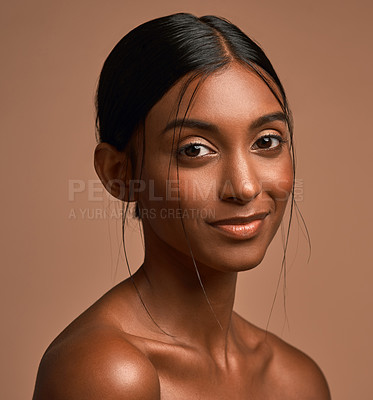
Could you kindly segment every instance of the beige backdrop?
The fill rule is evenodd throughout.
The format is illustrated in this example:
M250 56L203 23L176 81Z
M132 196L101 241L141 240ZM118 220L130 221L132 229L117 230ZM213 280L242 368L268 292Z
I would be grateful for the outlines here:
M295 220L291 243L287 289L287 310L289 326L285 325L281 290L269 328L310 355L318 362L328 379L335 400L373 399L372 376L372 304L371 209L372 187L370 178L372 145L372 53L371 7L364 1L266 0L198 1L180 2L173 0L143 1L98 0L56 1L2 1L0 9L1 79L1 235L1 372L0 399L15 400L31 398L38 363L47 345L67 324L114 284L127 275L119 246L120 232L115 203L103 194L93 169L94 131L94 91L103 61L116 42L132 28L150 19L180 11L224 16L239 26L263 46L285 85L295 117L298 170L297 197L311 236L312 256L307 265L307 244ZM245 318L265 327L272 302L281 261L281 242L278 236L263 263L256 270L242 274L239 281L236 308ZM133 270L142 262L141 242L134 230L127 238ZM103 217L103 210L111 210L111 215Z

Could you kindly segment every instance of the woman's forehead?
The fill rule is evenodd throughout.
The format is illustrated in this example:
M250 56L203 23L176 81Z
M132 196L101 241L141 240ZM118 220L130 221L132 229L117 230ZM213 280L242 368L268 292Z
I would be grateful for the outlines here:
M147 129L154 127L162 130L173 118L183 118L188 110L188 117L199 118L211 120L227 119L256 118L261 115L282 110L281 106L269 87L257 73L249 68L237 63L232 63L226 69L220 70L210 75L203 81L199 78L194 79L188 86L178 108L180 93L189 76L184 77L171 88L153 107L148 114L146 120ZM191 103L190 99L197 87L197 92ZM270 86L273 90L278 91L274 84Z

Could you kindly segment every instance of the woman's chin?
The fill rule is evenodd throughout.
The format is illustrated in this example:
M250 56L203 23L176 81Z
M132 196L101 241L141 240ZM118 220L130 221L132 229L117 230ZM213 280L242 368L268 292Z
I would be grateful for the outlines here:
M259 265L262 261L265 255L266 251L259 251L255 252L252 252L248 255L237 252L234 254L215 254L215 258L213 260L209 259L204 261L196 259L197 263L197 266L205 266L211 269L226 273L233 272L240 272L247 271L253 269Z

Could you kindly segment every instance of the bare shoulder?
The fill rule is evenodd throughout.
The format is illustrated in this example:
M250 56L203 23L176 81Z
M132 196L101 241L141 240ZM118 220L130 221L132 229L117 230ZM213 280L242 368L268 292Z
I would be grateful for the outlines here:
M240 323L247 335L251 336L251 342L255 342L257 347L266 348L265 355L266 353L267 364L265 370L265 378L266 385L277 397L272 398L285 398L289 400L330 400L331 396L327 382L320 368L311 358L301 351L290 345L272 333L263 330L249 323L238 316L239 323Z
M320 368L311 358L301 351L297 349L271 333L267 333L267 338L269 344L273 350L273 360L270 369L270 374L277 388L285 393L288 399L321 400L331 400L329 388L326 380Z
M76 332L53 345L47 350L42 359L39 369L33 400L82 400L86 399L95 400L101 399L114 400L118 399L139 400L160 400L160 387L157 372L147 357L139 350L127 341L123 333L114 328L101 326L91 328Z

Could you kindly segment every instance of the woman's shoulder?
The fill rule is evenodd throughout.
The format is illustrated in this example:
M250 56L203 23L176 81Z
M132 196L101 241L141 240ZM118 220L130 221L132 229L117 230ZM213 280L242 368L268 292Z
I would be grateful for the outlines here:
M265 369L265 375L269 385L275 389L277 393L283 393L282 398L298 400L300 399L315 400L330 400L331 396L327 382L321 370L314 360L300 350L289 344L274 334L264 330L248 322L236 314L238 323L241 325L241 332L245 335L249 345L258 348L264 349L267 361Z
M42 358L39 368L33 400L56 400L60 399L79 400L86 398L91 400L100 399L124 399L160 400L160 386L157 372L150 360L130 341L128 335L115 323L115 319L105 315L111 312L106 298L99 301L70 324L52 343L48 348Z
M138 349L129 342L121 332L109 327L96 327L70 335L49 348L44 355L40 364L35 392L34 400L59 399L80 400L84 398L95 399L120 399L124 398L151 400L159 399L160 390L157 372L147 357Z
M268 342L273 350L273 361L271 367L271 375L277 386L288 393L289 399L301 399L330 400L331 397L328 385L324 375L319 367L313 359L300 350L287 343L272 333L268 333Z

